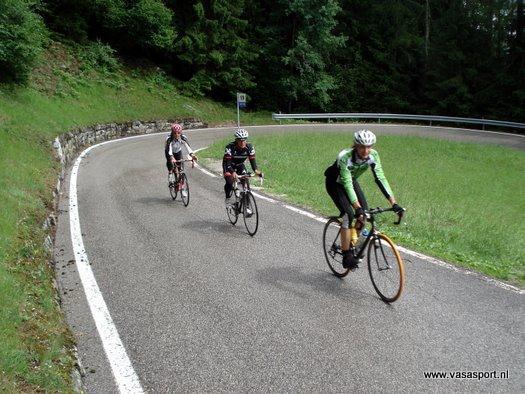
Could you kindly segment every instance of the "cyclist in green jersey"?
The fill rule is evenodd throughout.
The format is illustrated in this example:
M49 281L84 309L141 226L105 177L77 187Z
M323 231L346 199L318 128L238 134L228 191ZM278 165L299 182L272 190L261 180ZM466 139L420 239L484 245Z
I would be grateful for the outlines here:
M376 137L370 130L359 130L354 135L354 143L352 148L342 150L333 164L325 170L327 191L337 207L343 220L341 232L341 248L343 252L343 267L352 269L356 268L359 262L353 256L350 240L350 225L355 217L356 221L356 227L361 228L365 218L365 211L368 207L365 197L357 180L369 167L372 171L376 183L383 194L388 200L396 213L402 212L403 208L397 204L391 189L382 168L378 152L372 148L376 141Z

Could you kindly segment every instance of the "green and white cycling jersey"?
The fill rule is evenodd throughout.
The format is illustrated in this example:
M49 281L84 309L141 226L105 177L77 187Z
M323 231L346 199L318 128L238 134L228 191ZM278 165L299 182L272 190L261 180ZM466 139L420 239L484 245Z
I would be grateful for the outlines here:
M353 180L358 178L370 167L372 171L375 181L383 194L388 200L393 194L389 184L384 174L378 152L373 149L371 150L368 158L364 160L359 159L356 151L351 147L340 152L335 163L338 169L339 173L337 180L338 183L342 184L352 204L358 200L353 185Z

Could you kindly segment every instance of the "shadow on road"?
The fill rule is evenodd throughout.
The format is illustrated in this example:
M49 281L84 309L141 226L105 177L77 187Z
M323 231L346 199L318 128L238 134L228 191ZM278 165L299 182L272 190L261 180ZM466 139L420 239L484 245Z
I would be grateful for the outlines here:
M141 204L147 205L150 206L156 206L160 205L167 206L171 206L175 204L179 204L182 205L182 204L181 200L177 201L172 200L172 198L168 196L169 197L145 197L137 199L135 201Z
M282 291L304 299L311 299L318 298L319 293L337 298L337 302L348 303L364 306L367 305L380 306L385 304L375 295L372 288L368 291L364 291L360 289L363 285L356 281L352 282L350 276L346 279L340 279L325 271L296 267L270 267L256 270L256 280L261 283L266 285L270 285Z
M199 233L205 234L222 233L226 233L234 231L239 231L239 229L243 230L245 228L238 228L232 225L225 220L216 220L208 219L206 220L194 220L181 224L180 227L182 229L195 231Z

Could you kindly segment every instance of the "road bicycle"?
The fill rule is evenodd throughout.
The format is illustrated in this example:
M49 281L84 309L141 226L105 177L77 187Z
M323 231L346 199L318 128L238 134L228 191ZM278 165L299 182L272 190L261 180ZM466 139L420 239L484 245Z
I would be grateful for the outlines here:
M189 184L188 183L187 177L184 171L184 162L192 162L192 169L194 166L194 160L188 159L184 160L176 160L175 165L179 164L178 168L179 170L177 175L175 168L169 172L168 177L168 186L170 194L173 200L175 200L179 192L180 192L182 203L183 201L184 206L188 206L190 198Z
M259 219L257 205L254 196L251 191L249 178L254 175L250 173L238 175L234 178L233 185L233 192L234 202L226 206L227 215L230 222L233 226L237 223L239 215L242 214L245 226L249 235L254 236L258 229ZM263 177L260 176L262 185ZM239 189L239 183L241 186Z
M383 301L390 303L395 301L402 295L405 279L405 274L403 261L396 246L390 238L378 230L375 223L375 216L382 213L393 211L392 208L385 209L380 207L365 211L370 230L364 227L360 239L353 249L353 256L361 262L366 252L368 270L374 289ZM325 257L329 267L335 276L342 278L349 273L350 268L344 268L342 263L343 257L340 238L342 218L338 217L330 217L324 228L323 237L323 245ZM399 212L396 224L401 224L403 212Z

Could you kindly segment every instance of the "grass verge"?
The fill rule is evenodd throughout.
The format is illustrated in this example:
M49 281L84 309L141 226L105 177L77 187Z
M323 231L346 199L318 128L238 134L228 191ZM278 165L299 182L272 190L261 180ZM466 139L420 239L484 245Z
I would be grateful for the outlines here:
M40 391L71 392L70 372L74 362L71 352L72 339L55 299L56 292L52 285L54 273L48 262L51 258L42 247L45 235L41 225L52 204L52 191L59 169L58 165L52 158L51 142L55 136L72 128L90 124L137 120L195 117L212 124L234 124L236 117L235 106L226 107L204 99L194 99L180 94L174 83L158 70L124 69L107 53L99 60L87 48L68 47L53 41L39 68L33 72L31 85L26 87L0 85L0 340L0 392L36 392ZM242 115L243 122L248 124L267 123L271 120L269 113L246 113Z
M413 249L524 287L525 283L525 179L522 172L525 167L525 155L521 152L502 147L453 142L439 139L402 136L381 136L376 147L380 154L384 170L399 203L408 209L405 221L402 226L394 226L390 217L384 214L379 225L400 244ZM328 216L337 213L334 205L325 191L323 171L335 160L338 152L352 143L350 134L322 134L309 132L267 136L255 136L251 139L257 150L258 163L267 177L265 184L268 190L296 204L311 208ZM361 176L360 181L370 206L386 206L386 201L373 181L369 171ZM222 140L200 153L203 157L222 158L224 146L229 140Z

